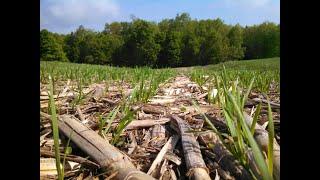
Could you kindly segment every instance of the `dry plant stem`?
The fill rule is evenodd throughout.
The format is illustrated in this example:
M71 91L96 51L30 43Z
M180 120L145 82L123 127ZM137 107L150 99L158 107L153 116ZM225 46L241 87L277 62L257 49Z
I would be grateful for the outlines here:
M260 102L267 104L268 104L268 101L264 99L256 98L254 98L251 100L257 103L261 103ZM270 102L270 105L274 108L280 108L280 104L278 103Z
M254 157L253 153L251 149L250 148L246 154L247 157L249 162L249 166L255 176L258 177L259 180L262 178L261 175L261 174L256 163L254 159Z
M262 149L264 151L267 153L268 149L268 131L266 131L263 127L258 124L256 124L255 128L255 132L254 137L257 143ZM274 156L273 161L273 171L274 177L276 180L280 179L280 147L276 140L274 138L274 143L273 148L274 146L274 153L273 151ZM254 170L258 168L253 168L256 166L252 155L250 155L250 152L248 152L249 162L250 165L254 171L254 172L256 175L260 173ZM244 113L245 120L247 125L248 125L250 128L253 121L253 118L246 113ZM213 120L210 116L208 116L209 120ZM222 121L220 122L224 122L226 121ZM214 125L216 125L215 122Z
M174 135L172 139L172 142L170 143L168 148L168 152L171 152L172 153L180 138L178 135Z
M68 80L64 88L60 94L64 94L69 90L70 80Z
M148 105L147 106L143 106L142 109L145 113L152 114L164 114L164 111L160 108L156 106L152 106Z
M81 110L79 105L77 105L76 108L76 110L81 121L84 122L85 120L85 118Z
M41 111L40 112L40 116L47 120L51 120L51 115L48 114Z
M74 95L74 93L64 93L66 94L61 94L58 96L59 95L54 95L53 98L55 99L69 97L73 97ZM49 100L49 96L40 96L40 101L42 101Z
M93 96L92 94L93 98L98 99L103 96L105 88L106 87L96 86L93 91Z
M58 179L57 168L56 163L56 159L54 158L41 158L40 156L40 177L44 177L48 175L55 176L56 178L54 179ZM66 169L67 169L67 166L63 167ZM58 164L62 165L61 163Z
M267 131L262 127L258 124L256 124L255 129L254 137L257 143L261 148L261 149L267 153L268 151L268 146L269 142L268 137L268 131ZM273 156L274 154L273 161L273 175L276 180L279 180L280 178L280 147L275 138L273 141ZM246 113L244 111L244 114L245 120L248 126L250 127L253 121L253 118Z
M111 105L115 105L119 102L115 101L105 98L101 98L101 101L104 102L109 103Z
M205 93L200 95L197 97L198 100L207 96L208 94L209 93Z
M129 130L143 128L149 127L153 126L157 124L164 124L170 121L170 119L168 118L160 118L162 119L154 120L135 120L128 124L128 126L124 129Z
M169 172L170 171L171 180L177 180L176 174L175 174L174 170L170 168Z
M193 172L190 178L192 180L211 180L210 175L209 177L208 171L203 168L193 168L192 170Z
M106 178L104 179L106 180L110 180L116 176L118 172L116 172L112 174Z
M182 164L181 163L181 159L173 153L173 151L180 138L178 135L174 135L172 140L168 148L168 150L164 157L168 160L173 162L177 164L178 165Z
M191 179L200 180L209 180L211 179L208 173L208 170L202 157L199 144L192 133L187 133L190 129L189 125L183 120L177 116L173 115L171 117L174 122L177 126L179 130L179 132L181 136L181 140L185 158L186 166L188 170L187 175L188 177L189 175Z
M168 150L169 146L170 145L173 138L171 136L168 141L166 143L162 148L160 152L158 154L156 158L153 162L147 173L147 174L151 174L152 173L155 168L156 170L157 165L160 164L164 156Z
M149 104L158 105L163 105L173 103L177 100L173 98L170 99L151 99Z
M159 180L163 180L164 179L165 171L169 170L168 169L167 164L168 164L168 160L166 159L165 158L161 166L159 174L160 174Z
M176 135L175 134L172 138L172 140L165 155L164 156L165 159L161 168L163 168L167 170L168 166L168 161L171 161L177 164L178 165L182 164L181 163L181 159L173 153L173 150L178 142L180 138L180 136ZM169 173L171 178L174 179L176 177L174 173L175 172L171 172ZM165 174L161 174L160 178L161 179L163 179L163 175ZM161 173L161 169L160 172Z
M152 139L157 138L157 140L162 139L166 138L165 137L166 130L164 126L159 124L155 124L157 125L154 125L152 129L151 136Z
M161 118L157 120L134 120L126 126L125 130L131 130L135 129L146 128L151 127L157 124L161 125L164 124L165 124L171 120L168 118ZM100 124L96 123L92 125L89 127L92 129L97 129L99 125ZM114 123L110 126L113 128L115 128L118 124L118 122L112 122Z
M228 128L226 124L225 125L225 120L221 118L212 116L209 114L205 113L206 117L210 120L213 125L221 131L223 132L227 132ZM205 117L201 116L202 119L205 119L203 118Z
M67 155L66 158L66 160L75 162L86 165L86 166L90 166L95 168L99 168L100 166L97 164L85 158L83 158L79 156L71 155ZM55 154L53 152L45 150L41 150L40 148L40 155L44 157L50 157L54 158L55 156ZM65 157L63 153L60 153L61 158Z
M235 180L235 177L231 176L229 172L227 172L220 167L217 162L215 162L211 159L209 157L205 157L205 161L207 162L207 166L210 166L211 170L217 170L219 175L224 179L227 180Z
M117 171L118 173L115 178L120 180L135 179L144 179L149 180L154 178L136 169L127 156L122 153L116 148L107 142L100 136L95 132L82 124L76 119L74 117L67 115L63 115L59 117L59 129L64 135L68 136L72 132L74 133L70 138L82 151L90 156L93 160L99 164L103 171L107 171L107 174L111 174Z
M167 152L164 157L166 159L174 163L179 166L180 164L181 166L181 159L179 157L172 153L169 153Z
M213 152L216 156L215 158L218 163L221 167L223 169L230 172L232 176L233 176L237 179L245 180L249 180L253 178L251 177L250 173L240 164L240 162L235 159L232 154L223 144L216 133L210 131L202 134L200 134L200 140L204 142L205 144L212 143L213 145Z
M213 111L217 108L215 106L211 105L199 105L199 107L198 107L201 113L202 112L205 114L209 112L209 111ZM185 108L186 110L184 111L194 113L198 114L196 113L198 112L197 108L196 108L193 106L186 106Z
M55 180L58 178L56 176L52 175L48 175L44 176L40 176L40 180L52 180L50 179Z

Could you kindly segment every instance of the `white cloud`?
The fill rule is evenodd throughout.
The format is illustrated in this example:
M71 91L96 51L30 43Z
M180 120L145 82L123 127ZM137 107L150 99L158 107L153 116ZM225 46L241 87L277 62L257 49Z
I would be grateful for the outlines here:
M226 0L225 3L230 6L242 6L242 7L244 6L254 8L264 7L265 6L271 2L271 0Z
M119 5L112 0L43 0L39 3L41 3L41 10L40 8L41 19L40 23L42 28L61 29L66 29L64 28L70 29L71 27L78 26L81 24L85 26L93 26L97 24L102 25L110 19L117 17L119 14Z

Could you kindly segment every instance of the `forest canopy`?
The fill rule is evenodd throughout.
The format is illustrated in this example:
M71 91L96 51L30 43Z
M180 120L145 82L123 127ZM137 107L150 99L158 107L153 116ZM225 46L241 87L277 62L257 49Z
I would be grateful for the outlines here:
M73 32L66 34L61 34L50 32L44 28L40 32L40 61L64 61L77 63L81 63L122 66L174 67L215 64L222 62L234 60L267 58L280 56L280 25L275 23L267 22L257 25L243 27L238 24L234 25L227 25L220 19L214 19L200 20L192 19L188 13L182 13L171 19L165 19L157 23L135 18L130 22L118 22L106 23L103 31L99 32L93 30L87 29L81 25Z

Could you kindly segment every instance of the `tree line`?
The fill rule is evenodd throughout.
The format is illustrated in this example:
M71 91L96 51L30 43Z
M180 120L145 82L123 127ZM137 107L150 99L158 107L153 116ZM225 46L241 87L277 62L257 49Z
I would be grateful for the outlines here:
M140 66L163 67L175 67L214 64L231 60L253 59L275 57L280 56L280 25L273 23L267 22L257 25L243 27L239 25L227 25L220 19L215 19L201 20L191 19L190 15L186 13L182 13L171 19L165 19L158 23L151 22L136 18L132 18L132 22L120 22L106 23L103 31L99 32L85 28L81 25L78 29L68 34L64 34L52 33L45 29L40 31L40 60L45 61L62 61L78 63L99 64L107 64L119 66Z

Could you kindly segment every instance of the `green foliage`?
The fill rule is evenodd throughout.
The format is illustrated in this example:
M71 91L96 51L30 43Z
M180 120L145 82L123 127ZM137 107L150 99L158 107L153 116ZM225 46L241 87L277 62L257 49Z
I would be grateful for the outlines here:
M177 67L182 65L181 58L181 35L179 32L171 31L167 34L166 38L163 49L164 49L162 57L167 61L166 63L171 67Z
M159 86L161 82L165 81L168 76L169 75L164 74L164 72L160 72L159 74L152 72L148 74L141 74L141 75L136 83L137 85L135 91L135 93L133 99L134 102L142 102L147 103L148 99L156 94L158 87Z
M250 129L252 130L250 130L253 135L255 130L255 129L257 121L258 121L258 119L261 109L261 104L260 102L255 111L255 112L252 124Z
M230 103L230 106L226 105L225 109L229 110L229 114L234 114L233 117L234 117L233 121L237 123L239 127L238 132L237 139L239 140L240 137L245 138L248 143L247 145L248 147L243 146L242 149L241 153L247 152L246 151L249 146L252 148L254 159L263 178L264 179L272 179L272 171L269 171L266 163L263 157L262 151L260 150L258 145L254 139L253 135L251 132L244 119L243 111L237 102L237 100L235 96L229 93L227 94L229 101L230 99L229 103L227 100L226 104ZM243 157L245 157L244 154Z
M220 98L219 103L223 110L224 115L231 137L233 143L228 144L227 146L231 152L235 155L246 168L249 168L249 161L247 153L248 151L252 151L253 157L258 169L263 179L272 179L272 171L270 171L270 161L267 166L263 154L254 138L252 131L252 128L250 129L247 124L244 115L244 104L254 83L254 79L251 80L250 84L247 88L246 92L240 91L240 87L238 85L238 81L230 81L226 72L224 69L217 77L216 87L221 87L217 90L220 92L219 97Z
M228 53L227 48L228 50L228 42L226 38L221 35L222 34L214 30L212 30L209 34L208 33L204 39L205 39L202 43L200 47L200 52L199 56L201 65L214 64L218 64L216 63L227 61L228 59Z
M196 35L197 22L195 21L190 21L183 34L182 39L182 48L181 52L182 64L184 66L190 66L197 65L198 63L199 58L200 46L201 41L200 37Z
M53 34L46 30L41 30L40 35L40 60L47 61L68 61L64 52L62 48L62 44L59 43L59 39L58 41Z
M274 125L272 116L272 112L269 99L268 97L268 136L269 140L268 141L268 166L270 174L274 173L273 172L273 156L274 147L273 149L275 133L274 132Z
M244 52L245 48L243 46L243 30L240 25L235 25L237 26L232 27L228 33L228 37L230 42L230 50L229 59L236 60L242 59L244 56Z
M156 41L158 31L158 27L154 24L143 20L137 19L132 22L126 30L124 30L124 43L121 52L120 58L123 62L119 65L134 66L136 65L141 66L152 66L156 64L158 54L160 50L160 45Z
M276 57L280 56L280 26L273 23L266 22L259 25L252 26L250 27L246 27L244 30L244 47L246 48L245 55L245 59L250 59L265 58Z
M106 23L103 32L98 32L79 26L79 28L67 35L62 35L51 33L45 30L41 30L41 60L50 61L69 61L77 63L98 64L110 64L118 66L132 66L170 67L202 65L215 64L226 61L256 58L277 57L280 53L280 29L279 25L267 22L262 24L243 28L238 24L233 26L225 24L221 19L196 20L192 19L188 13L182 13L171 19L164 19L158 23L150 22L133 17L131 22L120 22Z
M122 106L121 111L123 115L119 122L119 123L116 129L113 134L113 138L111 142L111 144L116 145L120 143L122 142L120 141L119 140L121 134L127 126L134 118L134 116L135 112L131 110L130 106L131 108L132 103L134 103L135 96L137 95L137 87L139 86L136 86L131 94L122 102Z
M99 83L103 82L107 83L111 83L117 81L125 82L130 83L133 87L137 84L144 80L146 85L142 91L152 91L144 94L149 96L154 94L155 90L155 86L163 82L169 78L177 74L177 72L173 69L166 68L160 69L152 69L148 67L137 67L133 68L121 67L104 66L98 65L81 64L60 62L54 62L42 61L40 65L40 77L41 83L48 83L48 77L50 73L55 81L55 82L62 81L69 79L72 81L76 81L77 85L74 90L78 92L75 97L71 104L74 106L82 103L82 101L86 95L81 92L84 86L95 82ZM152 88L149 90L149 86Z
M105 135L106 134L108 133L115 118L118 112L119 112L120 106L119 106L115 108L109 113L109 114L107 118L108 125L107 126L104 131Z
M274 83L279 84L279 58L278 58L244 61L236 61L226 62L215 65L211 65L204 67L193 67L187 70L188 75L201 86L209 84L208 98L210 98L213 90L217 90L217 93L213 99L207 99L211 103L218 104L222 109L229 130L229 134L220 134L204 113L200 112L211 129L222 139L221 136L227 136L232 143L226 143L226 147L230 150L237 159L243 164L245 168L249 168L247 153L249 151L253 152L254 158L262 175L265 179L270 178L272 173L273 155L271 150L274 138L274 130L272 116L270 106L268 113L269 122L268 129L270 134L269 139L269 149L266 163L262 154L253 137L254 127L258 119L260 113L261 105L258 106L253 119L253 123L250 128L244 121L243 113L244 105L251 90L266 92L270 90L270 83ZM77 83L76 89L78 93L72 104L79 104L86 95L81 93L83 87L93 82L108 82L108 84L113 84L115 80L121 86L123 82L128 82L133 90L131 94L126 98L105 117L101 117L100 122L99 133L103 136L110 131L111 125L115 118L119 118L119 123L112 133L113 137L111 143L117 146L123 142L123 131L134 118L135 112L131 111L132 104L139 102L147 102L149 98L155 94L159 85L177 74L179 68L157 69L152 69L149 67L139 67L131 68L69 63L61 62L41 62L41 82L46 84L50 73L56 82L62 81L68 79ZM193 105L200 111L197 104L193 101ZM51 109L54 103L50 103ZM185 110L185 107L180 110ZM161 41L160 36L158 40Z
M50 74L49 77L49 88L50 94L49 92L50 106L52 128L54 141L54 146L56 163L56 167L58 175L58 179L61 180L64 178L63 171L63 167L60 166L60 161L59 142L59 137L58 122L55 105L55 102L53 96L53 85L52 80Z
M67 155L70 155L72 152L72 148L73 147L69 146L71 138L72 135L74 131L72 131L69 136L66 146L65 151L63 158L62 169L62 177L64 177L64 176L65 171L64 173L65 168L64 170Z
M121 46L122 42L121 38L117 35L110 34L110 35L103 33L98 33L88 29L86 29L81 25L75 32L70 34L66 36L65 41L66 44L65 49L67 55L71 62L81 63L96 64L111 64L115 50Z
M267 93L270 89L271 84L277 88L273 89L277 92L280 92L279 86L280 84L280 58L271 58L269 59L262 59L242 61L231 61L215 65L211 65L203 67L194 67L192 71L188 73L192 80L200 84L204 84L204 75L210 77L206 79L213 79L214 73L218 73L224 71L224 66L226 71L227 76L226 77L226 82L229 87L230 85L228 82L238 79L239 85L243 87L247 87L250 85L252 77L255 77L255 82L253 85L252 89L260 92Z
M108 133L114 120L115 120L115 118L119 111L120 107L121 106L118 106L116 107L110 112L106 118L105 118L101 116L99 118L99 135L101 135L103 137ZM108 127L104 127L106 122L108 123L107 126Z
M251 90L263 92L270 92L270 83L279 83L279 58L271 58L273 59L227 62L216 65L211 65L204 68L194 67L192 71L189 74L192 80L197 82L200 86L205 84L209 85L208 92L208 101L221 107L229 133L227 134L220 133L208 119L203 115L205 117L205 121L209 126L220 138L222 140L221 136L225 136L229 141L225 145L236 158L240 161L243 166L251 172L249 161L249 156L248 152L252 152L253 158L262 179L272 179L273 169L273 152L274 130L274 126L272 118L272 113L270 103L268 105L268 117L269 121L268 126L269 137L268 148L268 153L265 158L254 137L254 128L258 120L261 109L261 104L258 106L254 115L252 125L248 126L243 113L245 103ZM213 88L217 91L216 95L212 95ZM266 71L266 73L262 73L262 71ZM198 106L194 103L193 103L196 107Z

